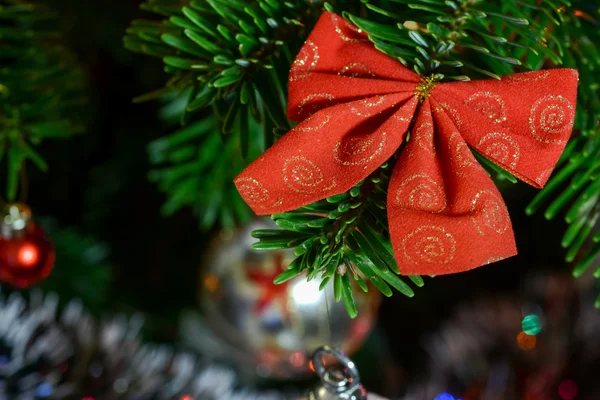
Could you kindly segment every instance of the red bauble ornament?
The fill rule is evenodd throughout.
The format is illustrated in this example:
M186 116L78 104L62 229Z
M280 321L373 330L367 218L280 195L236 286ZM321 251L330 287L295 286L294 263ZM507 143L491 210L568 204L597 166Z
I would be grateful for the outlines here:
M53 243L48 239L41 227L31 220L31 213L28 207L22 204L9 204L5 210L1 225L2 234L0 238L0 281L21 288L27 288L46 278L50 273L55 263L55 253Z

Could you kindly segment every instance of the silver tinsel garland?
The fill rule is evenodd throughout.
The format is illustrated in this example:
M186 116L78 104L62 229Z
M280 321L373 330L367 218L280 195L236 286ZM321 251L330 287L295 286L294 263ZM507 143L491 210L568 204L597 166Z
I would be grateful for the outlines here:
M237 377L233 371L211 363L202 362L195 355L176 351L170 347L142 344L139 335L143 320L138 314L128 318L122 315L99 321L88 315L80 301L71 301L59 312L57 295L45 295L38 291L33 291L27 300L14 292L7 298L0 294L0 400L75 399L135 399L140 400L187 399L217 400L221 399L240 400L280 400L286 397L277 393L260 393L237 387Z

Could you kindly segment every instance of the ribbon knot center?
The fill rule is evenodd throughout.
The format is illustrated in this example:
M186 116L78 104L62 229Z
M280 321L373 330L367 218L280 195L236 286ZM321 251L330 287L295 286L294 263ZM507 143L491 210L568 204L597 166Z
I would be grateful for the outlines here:
M423 102L426 98L430 96L437 83L433 75L430 76L422 79L422 80L416 88L415 95L419 98L419 102Z

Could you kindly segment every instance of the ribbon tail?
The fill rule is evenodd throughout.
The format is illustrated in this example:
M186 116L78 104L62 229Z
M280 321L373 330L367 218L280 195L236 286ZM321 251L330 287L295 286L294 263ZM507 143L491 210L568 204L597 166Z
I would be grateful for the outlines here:
M257 214L264 215L292 210L321 199L347 191L375 170L393 154L402 142L418 103L413 93L407 92L373 97L335 106L319 111L282 137L279 141L248 167L234 181L244 199Z
M403 152L393 172L388 191L388 213L391 238L400 273L407 275L439 275L465 271L517 254L512 228L506 207L497 189L487 174L477 162L462 138L448 118L433 118L431 100L426 100L419 111L410 140Z

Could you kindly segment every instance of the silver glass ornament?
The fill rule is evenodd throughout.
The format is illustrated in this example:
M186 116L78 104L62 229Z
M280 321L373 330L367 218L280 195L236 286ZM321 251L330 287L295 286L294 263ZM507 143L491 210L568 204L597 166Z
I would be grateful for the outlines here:
M342 351L350 353L359 347L373 326L380 299L378 291L374 290L365 293L358 289L355 294L359 315L354 320L349 317L342 302L335 303L332 286L319 290L319 280L307 281L304 274L280 285L273 284L273 279L284 270L295 257L292 250L284 251L255 251L250 245L257 240L251 237L251 232L256 229L273 228L273 222L263 220L255 222L236 232L223 231L212 244L201 272L199 292L200 307L203 312L202 318L189 315L182 323L182 332L187 343L203 353L226 359L236 365L247 377L291 379L311 375L310 358L313 350L324 343L340 343Z

